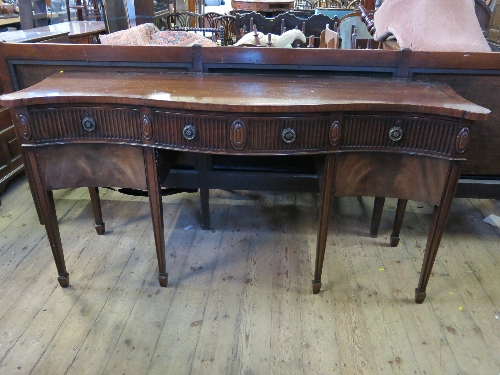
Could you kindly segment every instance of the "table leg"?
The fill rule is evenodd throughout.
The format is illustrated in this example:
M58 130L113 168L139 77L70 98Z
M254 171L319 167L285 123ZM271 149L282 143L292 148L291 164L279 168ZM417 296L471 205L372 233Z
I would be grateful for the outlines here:
M209 198L209 190L207 178L207 173L211 167L211 155L205 154L196 154L196 168L198 172L198 184L200 193L201 211L201 225L202 229L206 230L210 229L210 221Z
M320 207L319 226L318 230L315 267L314 280L312 281L314 294L319 294L321 287L321 276L328 232L328 228L333 192L334 169L335 159L334 155L329 154L325 157L326 159L324 163L322 177L320 187Z
M390 245L391 247L395 247L398 245L400 238L399 236L403 221L406 207L408 201L403 199L398 199L395 218L393 227L393 231L391 235L390 236Z
M31 174L33 186L36 197L40 205L40 210L47 234L58 273L58 281L62 287L69 287L69 275L66 269L63 251L60 236L56 212L52 191L48 191L44 190L42 180L40 175L35 153L32 150L25 152L27 164L29 164L29 170Z
M378 235L381 219L385 202L385 197L375 197L373 210L370 231L370 236L374 238L376 238Z
M146 170L146 176L151 213L158 264L159 270L159 275L158 279L161 287L167 287L168 281L168 274L166 271L165 244L164 237L164 230L163 211L161 189L157 171L156 156L156 150L151 147L145 147L144 151Z
M42 214L40 206L41 206L41 204L37 195L35 185L33 181L33 173L32 173L30 164L28 160L28 156L25 151L24 148L20 148L22 153L25 166L28 183L34 202L34 203L39 221L41 225L44 225Z
M426 297L426 288L436 256L450 209L460 173L461 165L459 162L452 162L439 206L435 206L432 217L431 224L426 246L423 263L417 288L415 290L415 303L423 303Z
M95 228L98 235L104 234L105 230L105 224L103 221L100 201L99 192L97 187L90 187L88 188L91 200L93 211L95 223Z

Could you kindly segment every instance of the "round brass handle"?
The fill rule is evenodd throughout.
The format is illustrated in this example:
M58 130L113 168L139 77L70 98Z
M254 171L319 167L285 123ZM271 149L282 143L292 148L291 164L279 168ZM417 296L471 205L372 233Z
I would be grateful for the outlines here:
M94 120L91 116L87 115L81 122L84 129L89 132L95 130L96 124Z
M185 125L183 129L183 135L186 140L192 140L195 138L196 134L196 129L194 125L187 124L189 125Z
M281 136L283 141L286 143L290 143L294 142L296 138L296 134L293 128L285 128L284 130L283 128L282 134Z
M402 139L403 135L403 131L401 127L397 126L393 126L389 131L389 137L392 141L396 142Z

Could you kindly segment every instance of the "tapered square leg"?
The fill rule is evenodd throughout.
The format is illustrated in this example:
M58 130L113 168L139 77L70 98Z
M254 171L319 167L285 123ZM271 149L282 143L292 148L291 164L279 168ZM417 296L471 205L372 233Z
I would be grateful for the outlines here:
M105 232L105 223L103 222L102 215L100 199L98 189L97 187L89 187L88 189L91 200L93 211L95 223L95 228L98 235L103 235Z
M322 284L320 280L319 281L315 280L312 281L313 290L313 294L318 294L320 292Z
M69 286L69 273L66 273L66 275L59 275L57 279L61 287L65 288Z
M144 154L146 169L146 178L148 189L148 193L151 212L156 251L159 270L159 275L158 279L161 287L166 287L168 283L168 275L166 271L165 243L164 236L164 231L163 210L161 190L157 171L156 152L154 148L144 148Z
M407 204L408 201L403 199L398 199L395 218L393 227L393 231L390 237L390 245L391 247L395 247L399 244L400 238L399 236L402 225Z
M426 289L429 279L443 233L447 218L455 191L460 173L461 163L452 163L449 172L447 180L444 187L444 191L439 205L434 206L425 252L418 285L415 292L415 303L421 303L424 301L426 294Z
M32 183L33 190L32 191L35 195L35 200L39 202L40 211L50 245L52 253L56 266L58 274L58 281L63 288L69 286L69 275L66 269L64 256L57 219L57 215L52 191L45 190L42 181L38 166L37 159L34 150L26 150L24 155L27 169L31 175L30 179Z
M423 303L426 297L426 293L424 292L420 292L417 287L415 290L415 301L418 305L419 304Z
M160 274L158 278L160 286L163 287L167 287L168 283L168 274Z
M313 293L318 294L321 288L321 277L325 253L328 232L328 228L333 192L334 167L335 163L335 156L330 154L325 157L324 163L320 171L321 180L320 187L320 208L319 225L317 237L317 241L314 278L313 283Z
M209 230L211 225L210 221L209 198L209 189L207 175L212 167L212 156L207 154L196 154L196 163L195 167L198 173L198 183L200 195L201 211L201 226L203 230Z
M370 231L370 236L374 238L376 238L378 235L381 219L385 202L385 197L375 197L373 210Z

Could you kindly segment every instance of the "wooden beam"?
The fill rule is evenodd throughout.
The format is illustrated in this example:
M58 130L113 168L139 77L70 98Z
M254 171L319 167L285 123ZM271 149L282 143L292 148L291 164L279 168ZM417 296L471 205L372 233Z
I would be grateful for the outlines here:
M154 23L154 5L152 0L134 0L135 11L135 15L136 25L147 23Z

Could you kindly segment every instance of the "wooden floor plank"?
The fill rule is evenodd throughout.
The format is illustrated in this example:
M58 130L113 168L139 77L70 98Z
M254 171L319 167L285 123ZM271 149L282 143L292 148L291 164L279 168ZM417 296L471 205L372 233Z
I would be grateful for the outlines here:
M203 374L230 373L233 364L231 360L235 347L239 349L242 342L246 339L247 345L249 341L254 342L255 338L242 335L244 328L244 317L247 313L242 310L242 298L246 294L245 290L249 283L248 268L251 250L254 246L256 235L256 229L253 224L255 217L256 204L252 199L233 192L233 199L226 213L226 217L234 217L221 226L222 222L214 225L214 230L222 232L216 251L217 255L212 282L200 332L194 359L190 373ZM260 347L255 351L256 359L259 359L259 354L267 345L259 341ZM207 345L207 343L214 343L214 345ZM255 344L250 344L253 348Z
M88 288L86 279L91 278L90 282L97 286L93 290L93 298L90 307L95 310L100 310L99 299L105 304L110 294L109 285L116 283L117 276L123 270L123 266L119 266L114 273L107 270L116 262L126 262L126 258L119 251L111 252L101 252L103 258L96 258L92 256L99 249L107 249L115 245L120 249L120 242L110 233L106 236L93 236L92 246L88 246L86 252L96 263L87 268L83 267L83 272L75 270L70 273L70 279L71 287L66 289L56 286L47 300L39 305L40 311L32 320L24 333L18 340L20 345L16 346L17 350L11 351L8 357L4 358L3 365L6 369L15 368L22 357L26 368L34 368L38 361L36 353L40 355L47 350L50 342L54 340L61 328L65 327L64 322L66 318L72 319L71 311L77 310L79 315L85 315L87 306L83 301L88 300ZM120 209L119 218L128 220L137 210L137 204L124 204L125 209ZM23 358L27 349L32 353L31 360L36 362L32 363ZM71 347L65 346L66 352L72 353L74 347L80 350L76 345L71 345ZM121 231L113 231L120 237L126 236L126 230ZM99 290L99 286L102 282L106 286L104 290ZM69 327L71 337L73 337L73 327ZM112 229L112 223L108 222L108 228ZM134 236L133 232L129 232L129 236ZM68 266L73 262L69 258ZM85 335L85 330L78 333ZM35 334L36 340L30 338ZM51 271L54 265L50 264ZM42 323L47 321L52 324ZM70 254L75 253L70 250ZM71 272L72 267L68 267ZM75 338L75 343L79 340Z
M416 254L407 255L407 248L411 235L405 231L401 245L394 248L389 246L389 236L395 213L396 200L388 201L384 210L384 217L382 223L388 230L382 231L377 239L367 239L364 243L376 250L374 259L363 258L358 259L360 265L354 268L359 275L358 280L365 280L363 288L366 292L364 308L366 317L371 320L370 334L372 345L377 352L376 357L379 371L389 374L428 373L438 373L442 371L441 364L433 362L434 353L428 350L429 332L420 330L415 318L426 320L429 313L434 314L426 305L416 305L413 301L414 289L418 281L418 272L411 260L410 256L415 257L417 265L422 259L422 255L419 250ZM425 232L411 222L412 217L408 214L405 219L407 224L416 227L414 234L421 241L425 241ZM409 335L408 326L413 327L413 331ZM363 260L367 263L363 267ZM365 226L370 222L366 221ZM439 335L436 340L440 340Z
M16 267L17 276L10 278L3 285L2 302L3 314L0 320L0 326L9 327L8 337L9 343L18 343L22 336L31 333L27 331L32 324L34 317L39 317L43 320L47 310L41 309L59 286L56 279L57 274L47 239L43 236L44 229L36 222L31 232L36 232L35 236L41 238L37 246L26 258L26 268ZM72 220L72 225L61 225L61 237L64 244L71 243L70 239L75 232L78 220ZM67 246L66 258L68 267L71 272L71 255L79 249L75 246ZM70 208L75 206L75 202L59 200L57 206L64 216L64 208ZM75 237L82 239L90 237L89 232L94 238L96 235L92 225ZM6 356L7 354L3 347L0 347L0 356L4 365L7 361ZM80 210L73 210L74 214ZM85 229L80 226L80 230Z
M176 228L177 251L183 252L184 261L180 265L179 276L173 280L175 287L171 301L171 305L177 313L169 313L162 327L159 339L154 349L154 353L148 370L148 374L160 374L168 366L173 373L180 374L188 374L194 362L196 346L204 318L205 309L213 277L214 266L217 260L217 246L220 242L221 231L203 231L194 220L190 220L189 224L184 223ZM192 229L184 230L189 225L195 225ZM182 314L179 314L177 308L182 306Z
M323 293L327 294L335 302L332 311L334 324L333 329L335 333L339 356L339 374L377 373L373 350L369 343L368 327L362 312L361 306L362 302L351 258L352 251L359 253L359 249L349 248L350 236L357 231L342 224L347 221L349 215L344 215L342 208L343 203L347 198L334 199L332 218L329 229L324 269L328 274L327 283L323 282ZM344 233L347 228L347 234Z
M102 201L106 209L105 219L110 232L101 238L107 240L100 245L106 248L114 248L113 252L105 257L95 257L83 270L92 272L84 274L85 279L75 283L81 291L79 296L53 341L53 345L47 349L47 354L45 360L41 360L35 369L36 373L57 373L62 372L69 367L78 365L77 356L84 356L81 352L85 353L84 344L94 328L97 324L106 304L113 304L109 297L109 293L120 294L121 288L112 289L108 286L120 281L118 277L127 285L139 271L127 272L126 268L121 275L114 271L109 272L104 268L107 263L116 268L117 264L131 256L135 253L137 259L141 262L150 262L144 267L150 267L146 272L148 279L157 275L157 268L152 240L151 228L146 229L143 236L138 236L138 243L129 240L134 236L134 226L126 226L120 228L125 218L124 215L141 216L145 217L137 222L136 227L140 226L142 231L142 221L149 222L149 205L145 198L138 198L125 203L123 209L115 210L121 212L118 217L114 218L109 209L108 201ZM99 284L106 285L101 277L110 276L110 283L103 291ZM137 261L128 261L126 267L132 267ZM85 259L79 259L80 263L85 263ZM93 293L92 298L88 298L89 293ZM67 350L61 351L61 347ZM132 290L135 285L130 286Z
M498 338L496 337L488 343L484 338L482 331L477 321L485 322L489 321L494 322L494 316L491 312L488 320L482 309L494 311L496 307L488 299L477 305L471 297L472 291L480 296L482 294L478 286L476 277L471 277L470 271L475 269L471 265L475 263L475 259L462 259L463 254L467 252L474 239L474 233L470 229L468 215L457 215L456 204L462 204L458 198L452 210L455 214L451 217L452 227L444 236L438 254L437 264L443 268L447 289L440 289L441 293L438 297L440 308L443 309L443 304L448 306L447 313L440 316L448 341L462 372L467 373L489 373L500 367L496 354L499 350L492 350L498 347ZM484 246L478 246L476 253L479 258L483 258ZM467 245L463 245L460 239L466 233ZM477 353L471 356L471 345L473 345ZM498 333L498 323L491 327ZM455 234L451 238L450 234Z
M124 195L104 188L101 193L107 235L97 236L93 227L91 207L86 189L55 192L63 246L71 284L66 290L58 286L55 267L43 227L38 220L25 177L19 177L2 196L0 231L0 306L0 374L247 374L461 374L500 373L500 289L500 230L481 221L491 213L500 215L500 205L497 201L458 199L454 202L429 283L427 298L421 306L413 302L414 289L418 281L432 206L410 201L402 228L400 246L391 249L388 242L397 201L387 199L378 238L368 236L373 198L338 198L334 203L323 273L323 288L319 295L312 295L311 281L313 273L317 224L317 194L210 191L213 230L204 231L199 228L199 195L186 193L164 197L165 236L169 287L159 288L148 198Z
M392 291L403 325L407 343L411 348L418 368L416 373L425 374L455 374L460 373L459 367L455 359L437 316L432 303L432 294L423 304L418 305L413 302L415 288L417 285L419 273L422 262L426 238L425 228L421 224L413 212L406 212L404 225L399 246L395 248L388 246L393 221L396 207L396 200L388 200L384 212L382 225L388 229L380 232L378 240L383 244L379 248L379 256L384 267L383 274L387 275L387 279ZM432 277L432 290L435 291L445 287L441 277L436 277L436 268ZM398 361L392 360L391 368L399 371L399 364L408 359L400 356ZM400 340L405 340L403 335Z
M297 232L294 237L299 254L300 271L299 317L301 332L301 356L304 369L303 373L312 375L319 374L340 374L340 358L336 338L332 313L335 307L333 302L328 293L312 294L312 281L314 277L314 270L317 234L316 228L318 219L317 198L315 194L297 196L298 205L301 209L300 220L294 228ZM323 282L328 282L330 274L335 273L333 269L325 269ZM324 355L325 351L329 354Z
M157 280L158 268L155 255L151 254L148 263L150 269L146 271L143 283L130 313L119 339L107 364L104 373L114 374L118 373L145 374L150 364L154 350L154 344L158 339L163 325L167 317L175 287L161 288ZM184 214L182 203L187 199L178 197L163 197L164 208L167 266L170 281L175 280L180 266L179 262L183 262L182 252L177 256L171 242L171 235L179 221L192 220L189 216ZM151 238L147 248L154 249L154 243ZM162 301L164 308L158 309L158 301ZM182 220L182 216L187 217Z

